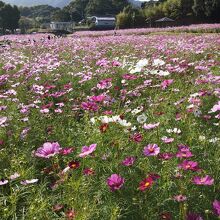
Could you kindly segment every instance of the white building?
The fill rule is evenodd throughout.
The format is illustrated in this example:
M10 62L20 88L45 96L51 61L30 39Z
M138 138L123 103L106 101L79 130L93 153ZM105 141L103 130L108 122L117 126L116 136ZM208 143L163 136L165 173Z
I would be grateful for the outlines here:
M95 23L95 27L100 28L114 28L116 23L116 19L113 17L100 17L94 16L90 18L90 20L94 25Z
M69 31L71 32L73 28L73 23L71 22L51 22L50 25L51 30L54 31Z

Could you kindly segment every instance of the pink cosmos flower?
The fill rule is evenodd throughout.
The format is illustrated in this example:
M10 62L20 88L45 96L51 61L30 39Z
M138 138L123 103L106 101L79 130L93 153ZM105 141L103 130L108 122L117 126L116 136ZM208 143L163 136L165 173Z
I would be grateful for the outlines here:
M75 149L76 148L71 147L70 148L66 148L60 149L59 154L64 155L68 155L72 153Z
M95 171L91 168L87 168L83 170L83 174L86 176L90 176L95 174Z
M61 149L59 143L57 142L49 143L51 142L48 142L44 143L42 147L38 148L34 153L35 156L38 157L45 158L49 158L59 153L60 149Z
M166 160L172 159L174 156L174 154L172 153L166 152L164 153L159 153L158 156L159 159Z
M115 67L121 66L122 65L119 61L115 60L112 61L112 66Z
M182 170L187 170L198 171L199 170L198 165L198 163L193 161L184 160L181 164L180 163L178 167L184 169Z
M174 80L172 79L167 79L169 80L164 80L161 84L161 88L164 90L170 85L172 84Z
M129 80L133 80L139 78L135 75L131 74L125 74L121 77L124 79Z
M95 151L97 144L92 144L89 146L83 146L80 155L79 153L79 157L84 157L88 155L89 155Z
M177 195L173 197L175 201L180 202L186 201L187 199L187 197L183 195Z
M160 125L159 121L158 123L152 124L144 124L143 128L146 130L154 129L155 128L159 126Z
M214 179L207 175L204 177L195 176L192 181L193 181L194 184L199 185L213 185L214 181Z
M103 112L105 116L106 115L112 115L113 114L112 110L107 111L109 110Z
M107 184L109 187L111 191L119 190L123 185L125 181L126 180L119 175L117 174L113 174L108 178L107 179Z
M142 136L140 133L136 133L132 135L131 139L136 142L138 143L142 141L143 137Z
M143 152L145 156L155 156L159 154L160 153L160 149L157 144L149 144L144 148Z
M220 216L220 201L216 200L213 202L213 210L214 214L218 216L219 218Z
M102 80L97 84L97 88L100 89L107 89L112 87L112 78L109 78Z
M188 213L186 219L187 220L203 220L203 219L199 214L195 213Z
M97 96L93 96L89 98L90 101L95 102L100 102L104 101L106 96L104 95L99 95Z
M178 151L176 155L177 158L189 158L193 156L193 154L191 152L189 147L185 145L179 145L178 147Z
M9 177L11 179L9 180L14 180L18 178L19 176L20 178L20 174L16 172L17 173L15 173Z
M139 183L139 190L142 191L146 191L144 190L148 189L153 185L154 181L152 177L148 177L146 178L142 181Z
M174 140L174 138L162 137L161 139L164 143L168 144L173 142Z
M137 158L130 156L132 157L128 157L126 158L122 161L122 165L127 166L132 166L134 163L136 159Z
M82 109L90 111L94 111L94 112L98 111L99 108L97 104L93 102L89 101L90 102L82 102L81 106L82 108Z
M220 101L217 101L219 102L215 105L213 107L211 110L211 112L215 112L220 111Z

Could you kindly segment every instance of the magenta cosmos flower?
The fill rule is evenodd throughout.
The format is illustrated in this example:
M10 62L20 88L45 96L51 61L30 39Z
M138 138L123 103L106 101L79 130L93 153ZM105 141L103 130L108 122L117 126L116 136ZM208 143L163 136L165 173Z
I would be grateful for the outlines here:
M61 149L59 143L57 142L49 143L51 142L47 142L43 144L43 146L37 149L34 154L36 157L47 158L49 158L59 153L60 149Z
M111 191L119 190L123 185L125 181L126 180L119 175L117 174L112 174L107 180L107 184L109 187Z
M194 213L187 213L186 220L203 220L203 219L200 214Z
M178 151L176 155L177 158L189 158L193 156L193 154L191 152L189 147L185 145L182 145L182 144L178 146Z
M184 170L188 170L197 171L199 170L198 163L193 161L184 160L181 164L178 165L178 167Z
M134 163L136 159L137 158L131 156L126 158L122 161L122 165L127 166L132 166Z
M204 177L195 176L193 179L193 183L195 183L197 185L213 185L214 181L214 179L207 175Z
M98 111L99 108L97 104L94 102L88 101L90 102L82 102L81 106L82 108L83 109L89 111L94 111L94 112Z
M145 156L155 156L159 154L160 153L160 149L157 144L149 144L144 148L143 152Z
M214 214L218 216L219 218L220 216L220 201L216 200L213 202L213 210Z
M79 153L79 157L87 157L85 156L89 155L95 151L97 144L92 144L89 146L83 146L80 155Z

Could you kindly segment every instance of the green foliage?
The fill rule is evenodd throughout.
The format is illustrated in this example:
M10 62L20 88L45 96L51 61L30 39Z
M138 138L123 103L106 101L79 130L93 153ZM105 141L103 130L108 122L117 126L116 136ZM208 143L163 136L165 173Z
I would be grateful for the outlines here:
M4 33L6 29L10 29L13 33L15 29L18 28L19 24L18 24L20 17L20 13L17 7L18 6L12 6L8 4L4 4L3 2L0 2L0 27Z
M116 26L119 28L125 28L140 27L145 25L145 16L142 10L138 10L131 7L132 6L128 6L124 8L123 12L122 12L117 15L117 21Z
M19 7L19 10L21 14L21 16L29 18L38 18L41 24L44 23L50 22L52 18L52 14L60 10L59 8L55 8L51 6L47 5L37 5L39 6L27 7Z
M218 0L203 0L205 1L194 0L194 6L193 8L197 16L202 15L202 16L211 17L215 17L220 18L219 12L220 8L220 1Z
M29 18L24 17L20 17L22 18L19 20L19 26L21 30L21 33L24 34L26 33L28 29L30 29L34 27L34 20Z
M219 0L193 0L195 1L189 0L167 0L165 1L160 1L159 4L145 4L144 12L146 17L149 17L155 19L161 18L163 16L170 17L178 20L185 19L188 17L193 17L195 21L202 21L206 18L209 18L209 21L215 21L219 19L220 2Z

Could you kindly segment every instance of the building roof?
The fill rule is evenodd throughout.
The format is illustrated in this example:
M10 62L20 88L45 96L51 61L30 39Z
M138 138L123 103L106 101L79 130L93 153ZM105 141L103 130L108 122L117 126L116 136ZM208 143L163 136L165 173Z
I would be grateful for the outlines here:
M51 24L71 24L73 22L51 22Z
M88 18L91 19L95 18L96 20L100 20L111 21L115 21L116 20L115 17L103 17L93 16Z
M174 22L174 20L166 17L159 19L154 22Z

